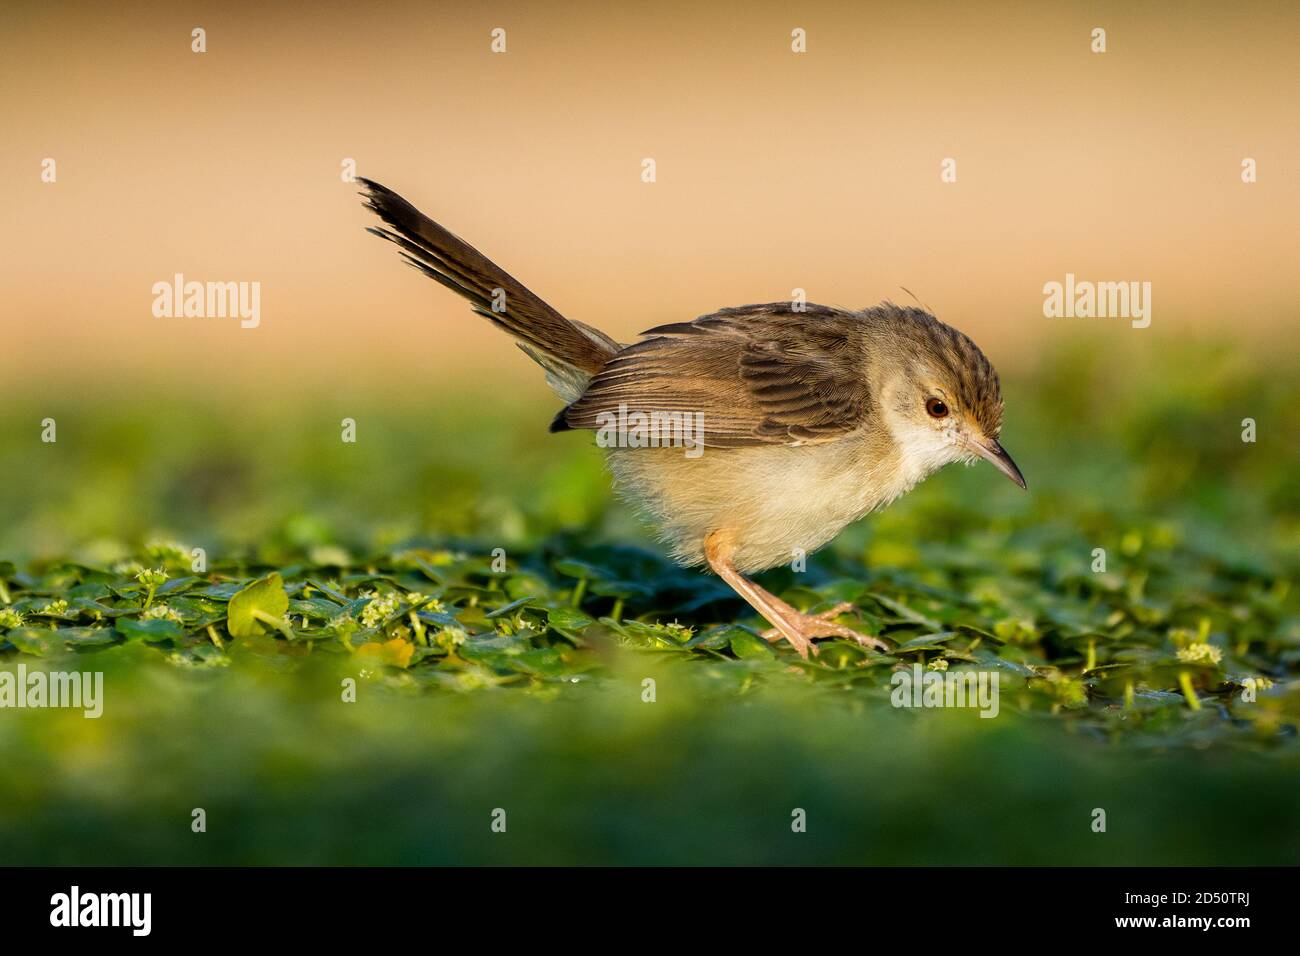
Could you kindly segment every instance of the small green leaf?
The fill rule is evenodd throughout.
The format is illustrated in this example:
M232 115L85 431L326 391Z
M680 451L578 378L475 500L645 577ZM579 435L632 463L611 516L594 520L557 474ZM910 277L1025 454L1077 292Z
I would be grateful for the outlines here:
M776 655L768 642L746 631L737 631L731 636L730 643L731 650L739 659L748 660L770 659Z
M484 616L488 619L493 619L508 615L514 611L531 604L536 600L531 596L526 596L511 602L490 612Z
M42 657L57 653L65 648L59 631L43 628L20 627L9 631L4 637L16 648L23 653Z
M104 646L115 643L118 639L118 634L111 628L74 627L61 629L57 633L68 646L74 648L87 648Z
M899 644L891 653L919 650L931 650L942 649L942 644L958 636L957 632L947 631L918 636Z
M561 607L548 610L548 621L551 626L562 629L580 631L591 625L593 621L591 617L577 609L566 607Z
M901 602L881 594L871 593L870 597L884 607L892 611L904 619L924 626L934 631L939 631L943 629L939 623L915 610Z
M287 625L283 624L283 618L289 606L289 601L279 572L274 572L269 575L250 584L230 598L227 615L227 628L232 637L249 637L265 633L268 625L282 631L287 630ZM274 621L278 621L282 624L277 626Z
M151 642L158 642L178 639L184 636L184 629L173 621L165 619L141 620L121 616L115 623L116 630L130 640L143 640Z

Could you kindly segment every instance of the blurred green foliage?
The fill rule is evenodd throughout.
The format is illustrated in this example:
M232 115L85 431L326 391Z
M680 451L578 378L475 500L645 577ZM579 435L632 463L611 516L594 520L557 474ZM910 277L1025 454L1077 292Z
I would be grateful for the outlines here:
M805 609L851 600L859 609L840 620L890 643L887 655L830 640L812 662L754 636L764 625L711 576L670 566L612 496L589 437L544 433L550 410L481 389L437 387L419 408L390 398L360 409L329 399L205 406L174 395L130 400L11 400L0 456L6 487L0 552L0 666L104 671L104 717L59 710L0 710L0 860L5 862L1048 863L1288 863L1300 849L1293 802L1300 771L1300 603L1293 586L1300 559L1300 431L1294 367L1203 347L1137 362L1069 349L1005 378L1008 417L1003 436L1031 483L1028 496L987 467L948 469L881 514L851 527L802 572L770 571L762 581ZM1001 714L892 708L890 674L915 663L929 669L998 671ZM58 443L41 444L38 423L56 418ZM357 444L340 442L341 418L357 419ZM208 833L190 832L194 807L207 810ZM489 829L496 807L508 811L507 833ZM794 808L808 812L807 833L791 832ZM1107 810L1107 833L1092 832L1093 808ZM1256 442L1242 442L1244 418L1256 421Z

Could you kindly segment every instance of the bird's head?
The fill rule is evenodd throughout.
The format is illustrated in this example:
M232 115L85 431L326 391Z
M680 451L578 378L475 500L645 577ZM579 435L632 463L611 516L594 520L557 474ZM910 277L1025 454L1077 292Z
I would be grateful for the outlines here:
M920 478L951 462L984 459L1024 489L1027 483L1016 464L999 442L1003 411L998 375L983 353L967 336L918 309L894 308L875 359L883 373L880 385L882 418L899 449L905 469Z

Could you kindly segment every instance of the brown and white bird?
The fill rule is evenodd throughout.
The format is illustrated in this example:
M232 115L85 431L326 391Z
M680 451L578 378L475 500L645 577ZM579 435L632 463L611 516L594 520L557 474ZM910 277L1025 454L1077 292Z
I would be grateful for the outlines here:
M784 637L806 658L818 637L842 636L882 649L887 645L835 621L848 604L814 616L800 612L744 575L794 561L827 543L845 526L893 500L947 463L985 458L1023 488L1026 481L999 441L1003 410L998 375L971 339L920 309L884 304L858 311L786 302L736 307L648 330L639 342L625 346L590 326L566 318L480 253L380 184L360 178L366 203L388 226L368 230L396 244L411 265L471 302L473 310L508 333L543 369L552 388L565 403L550 430L593 429L603 438L619 491L650 519L678 562L691 567L706 563L774 627L764 635L771 641ZM648 441L645 426L657 423L676 426L681 442Z

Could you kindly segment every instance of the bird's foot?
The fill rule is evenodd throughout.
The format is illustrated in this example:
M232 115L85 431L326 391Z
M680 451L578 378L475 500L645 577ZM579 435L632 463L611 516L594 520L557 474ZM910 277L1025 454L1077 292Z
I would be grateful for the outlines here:
M858 632L836 622L835 618L853 609L853 604L843 602L826 611L815 614L809 614L790 608L780 625L763 632L762 636L770 642L786 638L806 660L810 652L817 655L817 647L813 642L815 638L841 637L853 640L865 647L882 651L888 650L888 646L878 638Z

